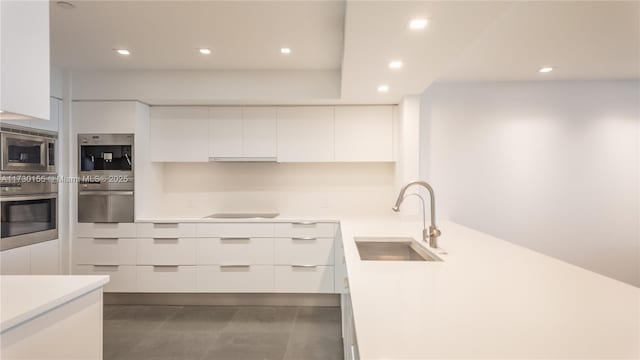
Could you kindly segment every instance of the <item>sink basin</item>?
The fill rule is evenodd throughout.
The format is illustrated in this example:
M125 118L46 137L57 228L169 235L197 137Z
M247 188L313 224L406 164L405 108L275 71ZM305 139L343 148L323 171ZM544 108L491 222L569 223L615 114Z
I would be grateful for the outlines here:
M207 218L230 219L254 219L258 218L271 219L279 216L279 213L217 213L204 217Z
M409 238L371 237L356 237L355 240L361 260L372 261L442 261L440 258L423 247L419 245L415 239Z

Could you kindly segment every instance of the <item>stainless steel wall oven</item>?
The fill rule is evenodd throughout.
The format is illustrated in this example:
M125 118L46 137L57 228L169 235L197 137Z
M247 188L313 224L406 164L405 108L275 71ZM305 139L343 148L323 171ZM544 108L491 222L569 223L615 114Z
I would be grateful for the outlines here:
M79 134L78 139L78 173L80 181L78 187L78 222L105 222L109 223L124 222L134 222L134 134Z
M2 160L0 166L0 251L50 240L58 239L58 180L56 172L56 147L57 133L11 125L2 124L0 128L0 156Z

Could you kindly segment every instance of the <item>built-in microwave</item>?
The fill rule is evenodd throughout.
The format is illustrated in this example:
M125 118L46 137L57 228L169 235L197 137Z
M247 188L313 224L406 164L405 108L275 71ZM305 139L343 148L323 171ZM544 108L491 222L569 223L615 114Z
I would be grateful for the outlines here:
M57 133L16 126L3 125L0 128L0 171L4 172L27 173L35 172L52 174L56 174L56 147Z

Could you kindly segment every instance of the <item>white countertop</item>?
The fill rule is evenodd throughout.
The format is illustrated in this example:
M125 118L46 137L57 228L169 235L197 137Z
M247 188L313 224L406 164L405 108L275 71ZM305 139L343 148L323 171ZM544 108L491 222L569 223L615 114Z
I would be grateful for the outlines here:
M34 318L46 312L104 286L109 280L109 276L74 276L54 275L48 276L26 275L18 276L0 276L0 333Z
M304 216L288 214L280 214L274 218L210 218L193 216L195 217L183 217L175 216L147 218L136 219L135 223L227 223L231 222L246 223L281 223L304 222L323 222L338 223L340 218L331 217L324 215L311 216L305 215Z
M493 237L450 222L441 222L440 249L432 249L444 262L400 262L360 261L353 236L409 236L420 240L421 224L377 219L345 220L341 224L359 352L362 359L412 359L477 358L494 359L623 358L640 359L640 289Z

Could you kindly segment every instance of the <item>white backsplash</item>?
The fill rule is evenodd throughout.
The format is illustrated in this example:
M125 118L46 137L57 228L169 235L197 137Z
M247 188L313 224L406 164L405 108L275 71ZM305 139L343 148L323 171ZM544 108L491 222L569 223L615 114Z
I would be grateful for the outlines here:
M158 216L179 217L201 217L216 212L278 212L285 215L326 216L374 214L388 214L395 199L394 176L395 165L391 163L302 163L298 164L258 163L172 163L164 165L162 186L164 191L160 194Z

